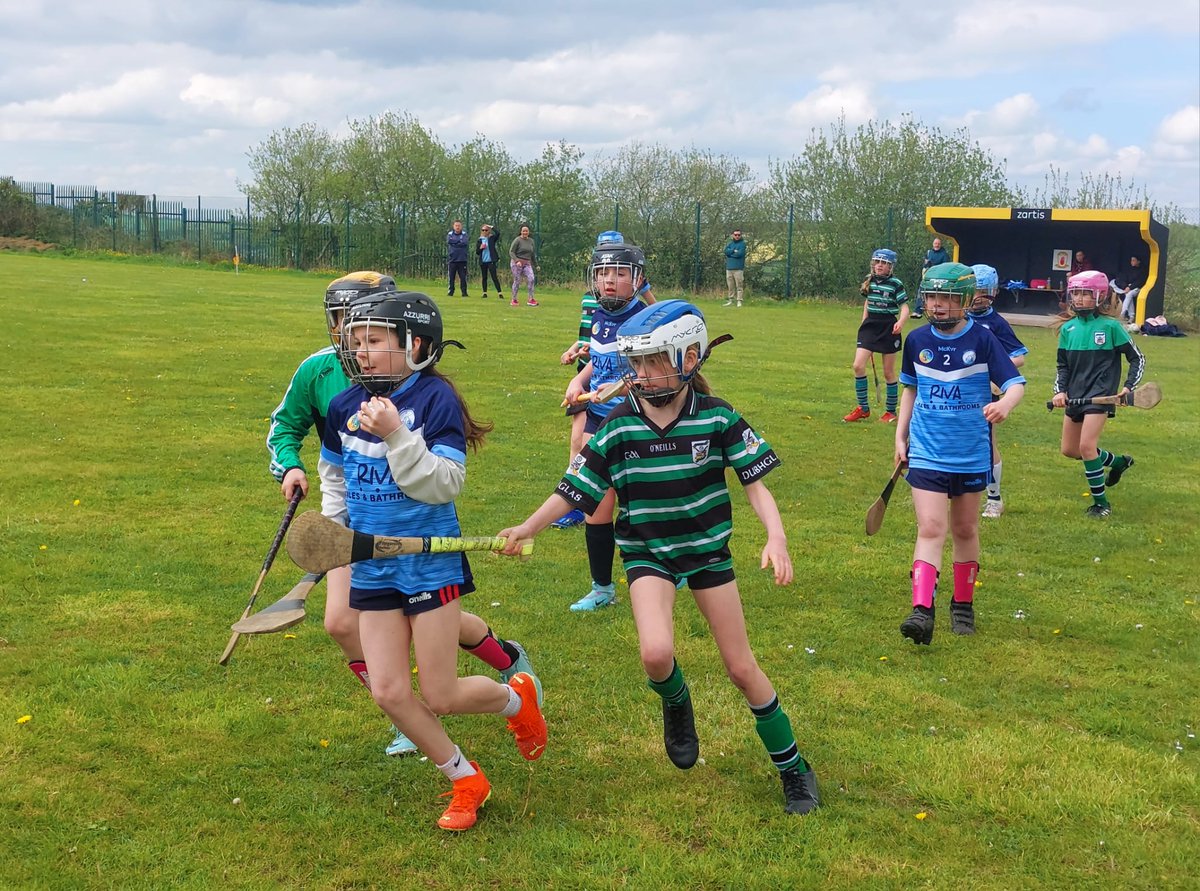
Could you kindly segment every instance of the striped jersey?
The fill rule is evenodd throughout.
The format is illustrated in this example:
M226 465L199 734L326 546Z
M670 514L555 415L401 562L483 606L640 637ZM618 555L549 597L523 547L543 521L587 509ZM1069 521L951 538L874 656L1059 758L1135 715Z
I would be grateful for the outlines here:
M900 306L908 301L908 297L905 288L901 280L894 276L882 277L871 275L866 296L868 312L872 314L898 316L900 311Z
M1012 386L1026 383L998 340L988 329L968 317L965 327L953 334L942 333L932 325L923 326L911 332L904 342L900 383L917 390L909 429L908 460L911 468L957 473L986 473L992 468L990 427L981 410L992 401L990 388L993 383L1003 392Z
M1064 323L1060 329L1057 354L1057 372L1054 388L1055 393L1066 392L1069 399L1082 399L1118 393L1122 387L1120 376L1122 354L1130 365L1124 386L1132 389L1141 381L1145 366L1145 359L1119 321L1109 316L1089 314L1089 317L1077 316Z
M729 404L719 398L689 390L681 415L663 432L645 418L635 398L624 399L609 415L557 486L557 493L573 506L592 514L610 487L616 490L619 507L615 525L616 539L626 569L638 566L661 566L681 578L702 569L723 570L732 566L728 544L732 531L732 509L724 470L731 467L743 485L755 482L781 463L771 448Z
M320 457L341 469L350 529L365 533L394 536L460 536L462 534L454 503L432 504L409 498L394 480L386 458L387 446L382 440L360 428L358 414L361 403L372 398L365 388L358 384L335 397L329 407ZM465 465L467 445L460 402L449 385L439 378L414 372L390 397L406 427L422 438L431 453ZM375 590L391 588L407 593L436 590L444 586L472 582L466 554L406 555L361 561L352 565L352 586Z
M633 371L627 361L617 350L617 330L630 316L646 307L639 299L633 298L621 310L611 313L598 304L592 315L590 331L590 359L592 366L590 389L594 393L607 384L615 382ZM622 397L616 397L608 402L588 405L588 413L602 419L621 403Z

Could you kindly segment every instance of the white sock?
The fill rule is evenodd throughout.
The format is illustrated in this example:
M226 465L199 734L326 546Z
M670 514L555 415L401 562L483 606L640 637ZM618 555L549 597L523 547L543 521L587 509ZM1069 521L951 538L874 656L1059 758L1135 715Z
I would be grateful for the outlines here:
M463 755L460 749L456 746L452 758L444 764L437 765L438 769L450 780L453 781L474 775L477 771Z
M515 689L505 684L509 697L509 701L502 709L500 713L505 717L514 717L521 709L522 701Z
M1000 499L1000 487L1002 462L996 462L992 468L992 476L993 482L987 486L986 493L988 498L994 500Z

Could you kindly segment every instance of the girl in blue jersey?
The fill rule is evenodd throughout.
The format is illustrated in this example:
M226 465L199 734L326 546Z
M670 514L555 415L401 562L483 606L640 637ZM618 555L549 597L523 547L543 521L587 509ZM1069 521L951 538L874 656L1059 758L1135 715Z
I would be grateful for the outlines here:
M976 278L971 267L949 262L926 269L919 289L930 324L911 333L904 343L900 382L904 385L895 439L895 461L908 464L907 480L911 488L918 529L912 568L912 612L899 627L903 635L918 644L930 644L934 629L934 601L947 531L953 540L953 589L951 605L951 630L957 634L974 634L973 591L979 568L979 500L990 478L992 449L989 425L1002 423L1023 396L1025 382L995 335L965 314L975 298ZM991 399L993 384L1003 394L997 402Z
M454 502L465 481L466 447L478 448L491 426L474 419L452 384L434 368L448 342L442 339L442 314L426 294L391 292L350 304L343 326L344 354L354 386L338 395L330 404L319 463L324 513L360 532L396 536L459 536L461 532ZM371 675L371 695L385 712L453 783L450 804L437 823L446 830L464 830L473 825L492 788L476 762L469 761L444 732L438 714L503 713L522 757L533 761L542 755L547 739L534 678L520 671L505 685L483 676L457 678L457 653L461 608L459 599L476 588L465 553L388 557L355 563L351 571L350 606L359 611L360 640ZM414 652L421 698L414 696L409 650Z
M976 276L975 297L969 311L972 320L991 331L998 339L1015 366L1019 368L1023 367L1028 350L1016 335L1011 326L992 306L998 291L998 274L995 268L984 264L978 264L971 267ZM992 478L988 485L982 518L998 519L1004 513L1004 504L1001 493L1002 463L994 429L992 435ZM998 398L998 392L993 388L993 398Z
M645 259L643 251L635 245L608 242L596 246L589 269L593 292L597 295L598 306L592 316L589 361L568 385L564 398L568 405L577 403L585 393L593 395L601 388L625 377L630 371L629 365L617 350L617 328L645 305L637 296L645 286ZM586 519L585 539L592 582L590 591L571 606L571 611L592 611L613 604L616 598L612 567L616 549L613 527L615 493L610 491L598 509ZM623 396L617 396L605 403L588 402L583 443L587 442L613 408L622 402Z

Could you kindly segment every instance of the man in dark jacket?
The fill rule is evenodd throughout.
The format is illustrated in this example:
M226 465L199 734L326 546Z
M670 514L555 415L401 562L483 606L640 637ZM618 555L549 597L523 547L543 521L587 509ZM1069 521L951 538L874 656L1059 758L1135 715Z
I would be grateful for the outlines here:
M934 266L952 262L951 254L944 249L941 238L934 238L932 242L932 249L928 251L922 266L922 270L928 269ZM918 289L915 307L911 317L915 319L923 318L924 305Z
M463 230L463 223L459 220L454 220L452 229L447 235L449 284L448 289L448 296L454 296L456 275L460 282L462 297L468 297L467 288L468 236Z

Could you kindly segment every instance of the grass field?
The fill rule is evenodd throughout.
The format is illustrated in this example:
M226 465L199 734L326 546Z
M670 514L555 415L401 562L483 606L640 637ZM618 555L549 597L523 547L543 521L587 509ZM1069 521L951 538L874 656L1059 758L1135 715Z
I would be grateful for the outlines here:
M910 498L901 484L879 536L865 538L862 517L891 470L892 427L840 422L853 403L850 362L859 308L831 303L757 304L735 311L706 300L710 334L733 333L705 369L717 392L742 410L785 461L767 480L784 513L798 580L781 590L757 567L762 529L736 494L734 551L754 647L821 778L825 808L800 820L783 814L779 783L690 597L677 606L678 656L694 694L704 763L682 774L663 755L657 696L645 687L624 586L618 607L590 616L566 611L588 585L581 530L544 533L529 563L484 556L473 561L480 590L465 602L501 634L524 642L547 688L548 754L532 766L518 758L499 718L449 717L451 736L487 769L495 790L476 829L453 837L434 828L446 783L429 762L384 758L388 727L321 628L323 586L295 634L246 638L226 669L215 662L244 606L284 507L262 446L269 416L298 361L325 343L319 302L327 278L299 273L195 270L124 261L0 255L5 424L0 435L0 887L11 888L1020 888L1194 888L1200 856L1199 549L1200 352L1196 340L1138 339L1167 398L1154 412L1124 411L1108 426L1105 445L1137 456L1106 522L1086 521L1081 468L1058 454L1060 415L1047 413L1056 337L1049 329L1019 328L1031 351L1027 400L1000 430L1007 515L984 527L977 637L954 638L943 615L932 647L918 650L900 636L914 533ZM472 458L461 511L465 534L489 534L523 517L550 493L566 460L568 426L557 405L569 374L556 363L578 320L577 292L545 292L541 310L443 297L448 334L469 346L443 361L478 415L497 422L486 448ZM280 597L301 574L281 555L258 604Z

